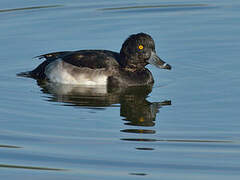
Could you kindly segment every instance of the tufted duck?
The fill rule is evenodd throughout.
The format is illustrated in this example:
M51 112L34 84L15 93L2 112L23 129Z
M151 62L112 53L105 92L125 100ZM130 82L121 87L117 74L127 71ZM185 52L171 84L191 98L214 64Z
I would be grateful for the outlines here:
M154 41L149 34L142 33L132 35L125 40L119 53L107 50L87 50L71 51L55 52L38 56L39 59L45 58L45 61L32 71L25 73L26 76L41 80L48 80L51 82L66 84L91 85L133 86L139 86L153 84L154 81L151 73L145 66L148 64L152 64L159 68L167 69L171 70L171 66L159 58L156 54Z

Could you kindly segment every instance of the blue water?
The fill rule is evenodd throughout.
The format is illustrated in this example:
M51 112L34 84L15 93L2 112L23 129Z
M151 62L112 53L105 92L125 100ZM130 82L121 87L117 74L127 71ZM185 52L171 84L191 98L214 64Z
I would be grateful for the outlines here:
M240 178L240 102L240 85L239 56L240 38L239 34L240 2L231 0L213 1L208 0L200 1L185 0L175 1L170 0L160 1L127 1L121 0L116 2L104 0L84 2L71 0L67 1L34 1L14 0L10 1L2 0L0 4L0 156L0 179L90 179L145 179L150 180L159 179L210 180L214 178L231 180ZM157 54L174 68L170 71L160 70L151 66L147 66L153 74L155 81L153 88L144 88L120 90L109 92L103 87L94 88L41 84L32 79L15 76L17 73L34 69L42 61L31 58L42 54L56 51L86 49L104 49L119 51L122 43L131 33L148 32L155 41Z

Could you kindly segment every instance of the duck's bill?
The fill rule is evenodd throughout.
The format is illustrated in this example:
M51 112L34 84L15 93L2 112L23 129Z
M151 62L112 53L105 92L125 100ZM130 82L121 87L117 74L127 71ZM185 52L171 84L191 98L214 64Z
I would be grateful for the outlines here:
M166 62L159 58L155 52L153 52L152 51L151 56L148 61L149 63L157 67L162 69L166 69L170 70L171 69L171 65L167 64Z

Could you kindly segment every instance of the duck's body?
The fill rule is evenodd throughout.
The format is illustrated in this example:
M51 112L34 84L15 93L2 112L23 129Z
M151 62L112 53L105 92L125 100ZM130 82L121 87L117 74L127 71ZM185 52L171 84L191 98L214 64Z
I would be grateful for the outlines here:
M88 50L72 51L56 52L38 56L38 58L45 58L46 60L35 69L28 73L29 76L40 80L48 80L52 82L67 84L88 85L107 85L130 86L138 86L152 84L154 81L151 72L145 67L148 63L152 63L160 68L171 69L171 66L167 64L156 55L154 42L150 36L142 33L130 36L122 46L120 53L106 50Z

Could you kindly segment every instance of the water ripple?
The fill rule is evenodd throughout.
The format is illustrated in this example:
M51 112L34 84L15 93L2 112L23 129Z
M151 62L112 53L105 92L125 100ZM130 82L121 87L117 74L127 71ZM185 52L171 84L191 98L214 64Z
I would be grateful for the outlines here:
M162 139L158 139L142 138L123 138L120 140L129 141L133 141L150 142L157 142L155 141L162 142L171 142L188 143L233 143L233 141L229 140L206 140L190 139L164 139L166 140Z
M63 5L49 5L47 6L36 6L30 7L18 8L8 9L4 9L0 10L0 13L7 12L18 11L29 10L36 9L51 8L60 7Z
M37 170L41 170L56 171L66 171L66 169L53 168L43 167L29 166L24 166L14 165L4 164L0 164L0 168L11 168L26 169Z
M170 5L169 4L165 5L153 5L137 6L130 6L122 7L110 8L106 8L98 9L103 11L116 10L120 10L135 9L139 9L154 8L169 8L184 7L206 7L209 5L205 4L174 4Z
M0 148L23 148L19 146L8 145L4 145L0 144Z

